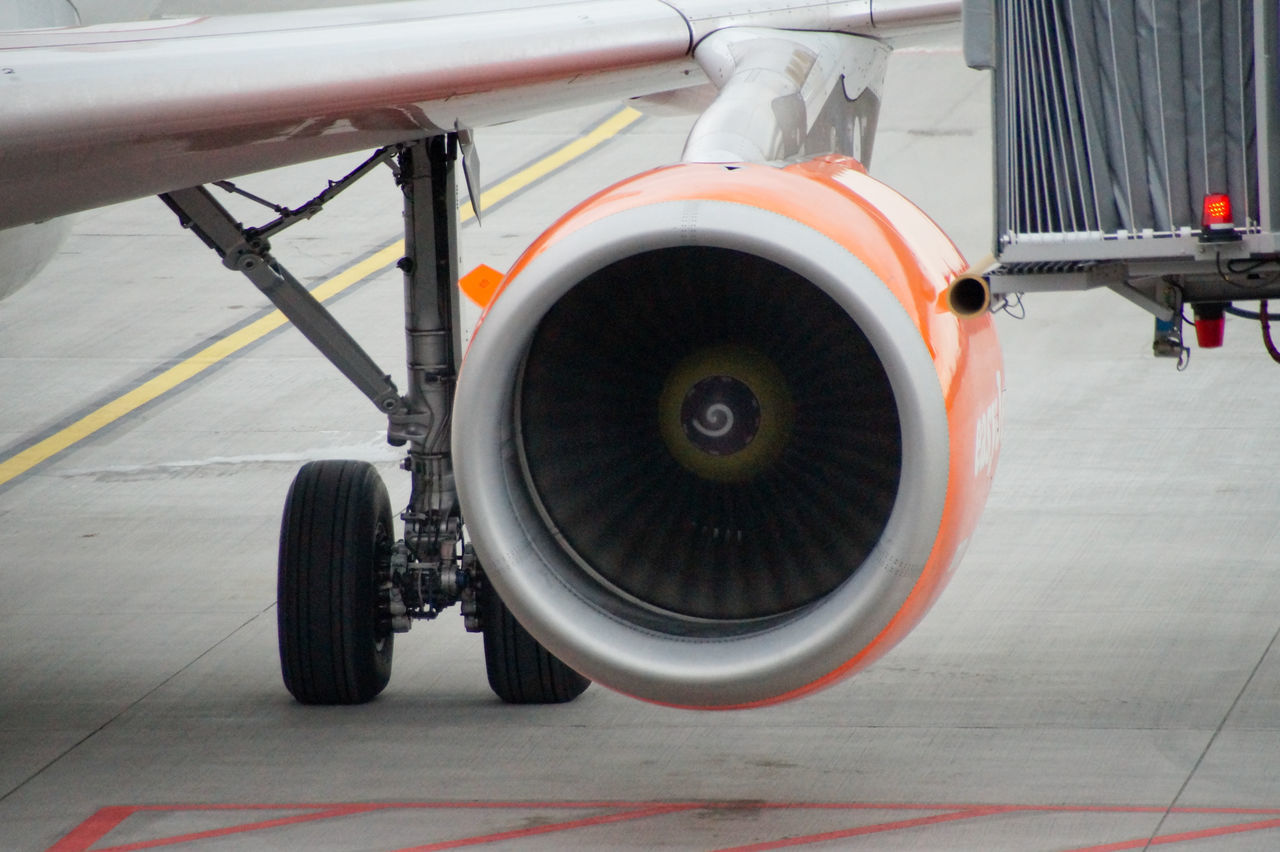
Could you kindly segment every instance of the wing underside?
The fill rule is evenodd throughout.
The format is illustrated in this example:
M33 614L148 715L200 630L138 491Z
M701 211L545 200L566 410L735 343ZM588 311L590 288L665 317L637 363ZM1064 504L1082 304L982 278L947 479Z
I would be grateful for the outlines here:
M882 2L885 11L873 22L871 0L835 4L783 2L747 13L728 1L669 4L655 0L480 3L459 14L432 0L359 7L0 34L0 229L106 204L241 174L454 130L498 123L586 103L648 95L706 83L693 50L705 35L727 26L756 25L890 36L955 22L959 2Z

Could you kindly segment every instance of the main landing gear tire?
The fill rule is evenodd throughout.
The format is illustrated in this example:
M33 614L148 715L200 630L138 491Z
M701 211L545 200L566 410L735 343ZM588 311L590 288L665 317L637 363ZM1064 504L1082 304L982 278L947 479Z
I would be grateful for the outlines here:
M570 702L585 691L591 681L568 667L539 643L522 627L492 588L486 582L477 591L477 601L481 618L487 674L491 689L503 701L510 704L550 704Z
M381 609L379 589L385 576L394 539L390 503L386 488L373 466L361 461L316 461L301 467L289 491L283 514L278 567L278 634L283 680L288 691L302 704L357 704L372 700L387 684L390 676L394 635Z

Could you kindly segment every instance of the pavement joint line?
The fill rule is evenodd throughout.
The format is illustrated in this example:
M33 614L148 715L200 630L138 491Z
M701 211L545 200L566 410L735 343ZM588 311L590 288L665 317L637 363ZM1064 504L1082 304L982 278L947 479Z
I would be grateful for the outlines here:
M154 685L143 694L120 709L90 731L50 759L24 779L0 795L0 804L81 747L145 701L224 644L241 631L275 608L275 601L267 607L253 614L237 625L227 634Z
M189 381L287 324L287 319L276 309L213 343L20 451L0 460L0 488L100 431ZM488 209L562 168L616 136L641 118L641 112L625 106L591 129L481 193L481 209ZM323 303L391 266L403 255L404 241L399 240L316 286L310 292ZM459 225L476 217L469 200L459 210Z
M1217 726L1209 738L1200 754L1160 819L1143 849L1148 849L1152 844L1161 843L1160 833L1170 814L1178 810L1177 806L1205 759L1256 677L1265 661L1280 640L1280 628L1278 628L1265 648Z

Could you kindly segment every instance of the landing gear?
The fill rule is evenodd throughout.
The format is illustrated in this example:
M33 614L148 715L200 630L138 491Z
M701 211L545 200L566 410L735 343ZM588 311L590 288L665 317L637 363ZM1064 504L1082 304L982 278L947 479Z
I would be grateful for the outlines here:
M231 268L243 272L388 419L387 441L407 449L403 467L411 476L411 500L402 514L404 537L396 541L386 488L370 464L352 461L315 461L301 468L286 498L279 557L278 620L282 672L287 689L303 704L349 704L370 701L388 685L394 634L408 631L414 620L431 619L458 603L468 631L483 632L489 681L497 696L510 703L558 703L573 699L590 683L552 655L527 633L489 586L464 540L462 520L453 484L450 430L454 385L462 347L457 299L457 213L454 172L459 147L468 148L467 140L451 133L380 150L361 166L297 210L272 205L225 182L218 185L272 207L279 217L261 228L245 228L202 186L167 193L160 198ZM397 264L404 273L408 391L402 396L391 380L322 305L270 254L269 237L311 216L354 181L384 164L392 169L405 200L405 257Z
M386 686L390 677L394 636L379 593L388 580L393 540L392 516L386 487L371 464L353 461L317 461L301 467L289 491L282 520L279 555L277 613L281 667L286 688L302 704L355 704L370 701Z
M507 704L548 704L569 702L584 692L591 681L572 670L535 640L514 617L493 589L484 584L476 593L484 638L484 647L488 680L492 691Z

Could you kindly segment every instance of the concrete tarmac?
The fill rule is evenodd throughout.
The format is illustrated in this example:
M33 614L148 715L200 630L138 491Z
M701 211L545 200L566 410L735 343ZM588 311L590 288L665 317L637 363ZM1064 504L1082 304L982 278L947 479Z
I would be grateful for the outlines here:
M377 412L290 328L272 333L0 487L0 850L247 849L899 849L1000 850L1135 849L1156 841L1177 849L1252 850L1280 847L1280 573L1276 572L1280 457L1270 443L1280 411L1277 376L1252 323L1230 319L1224 349L1195 352L1185 373L1150 355L1151 317L1108 292L1027 296L1025 319L1000 316L1008 385L1000 469L983 521L953 582L921 626L887 657L847 683L800 701L759 711L704 713L656 708L595 687L566 707L505 707L488 692L479 637L465 633L455 611L398 639L392 685L368 706L312 709L295 704L282 687L276 653L274 567L281 502L298 465L315 457L366 458L379 464L399 505L408 492ZM150 199L84 215L62 253L35 283L0 305L0 463L264 314L266 302ZM952 52L896 55L872 170L937 217L971 258L989 252L991 192L987 81ZM593 189L678 156L688 118L649 118L488 212L483 227L464 226L463 269L484 262L503 270L540 230ZM374 175L305 227L276 241L280 257L306 282L323 280L399 238L399 200L388 175ZM388 268L339 296L333 309L392 375L403 373L400 274ZM481 133L484 178L492 184L617 111L606 105ZM345 160L264 176L249 188L297 204L350 166Z

